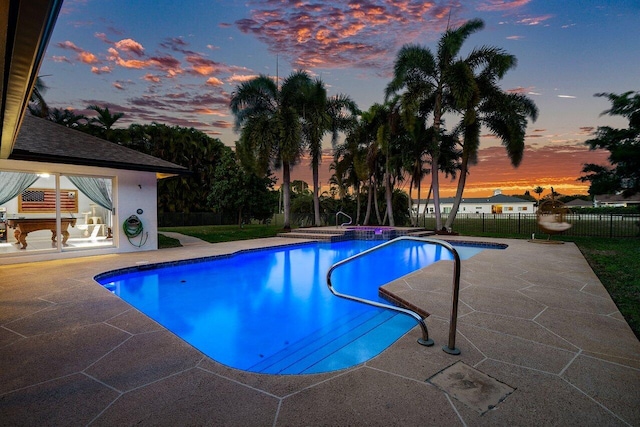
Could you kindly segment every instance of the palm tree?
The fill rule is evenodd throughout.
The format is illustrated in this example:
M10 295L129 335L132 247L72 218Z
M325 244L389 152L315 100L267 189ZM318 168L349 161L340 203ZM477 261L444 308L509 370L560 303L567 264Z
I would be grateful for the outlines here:
M536 186L532 191L538 195L538 206L540 205L541 195L545 189L544 188L540 186Z
M49 114L49 119L54 122L71 128L77 128L81 125L80 121L88 119L84 115L80 114L75 114L73 110L69 109L65 109L53 108Z
M477 156L480 144L480 133L483 125L500 139L513 166L518 167L523 157L525 133L529 118L535 121L537 117L538 111L534 103L524 95L507 93L503 91L498 87L497 83L510 69L514 68L517 62L514 56L506 53L501 49L490 47L483 47L479 49L474 49L466 60L472 70L482 67L475 77L477 96L472 97L463 112L462 120L459 129L463 136L462 145L462 156L460 166L460 174L454 203L445 224L445 229L450 230L457 214L462 198L470 165L477 163Z
M91 124L97 124L97 126L100 130L99 134L109 141L113 140L112 139L113 132L112 130L113 126L118 120L124 116L124 113L119 112L112 114L107 106L103 108L97 105L91 105L86 108L97 112L98 116L90 119L89 122Z
M40 76L38 76L34 85L30 98L30 103L28 106L30 113L35 116L42 117L48 117L49 113L49 108L47 104L44 99L44 94L48 88Z
M448 111L458 110L467 104L477 91L472 71L465 61L457 57L465 40L473 33L483 28L483 21L475 18L455 29L448 29L439 40L436 56L427 48L415 45L406 45L402 47L397 56L394 66L394 76L386 89L386 98L405 89L404 97L409 101L417 103L419 114L423 117L432 115L432 129L430 145L428 149L432 164L431 181L436 219L436 230L441 231L442 225L439 191L439 174L435 172L441 169L441 145L443 138L443 115Z
M356 104L347 95L338 95L328 98L324 82L320 79L316 79L303 87L300 108L302 112L303 126L303 134L311 156L311 161L313 181L314 222L316 226L321 225L319 196L319 166L322 156L322 141L326 133L331 132L333 147L336 144L339 132L348 130L353 124L355 117L358 112Z
M282 89L268 76L262 75L240 85L232 95L230 107L235 117L235 129L242 132L236 146L236 150L242 163L263 175L272 165L275 169L283 168L283 181L284 229L290 229L290 219L291 197L290 193L291 169L298 161L303 150L301 112L297 108L302 104L301 99L303 88L310 84L310 77L306 72L298 71L291 74L283 83Z

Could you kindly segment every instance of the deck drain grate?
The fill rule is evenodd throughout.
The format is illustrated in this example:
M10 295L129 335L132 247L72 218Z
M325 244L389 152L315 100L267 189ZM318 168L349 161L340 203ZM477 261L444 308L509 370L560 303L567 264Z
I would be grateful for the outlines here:
M514 391L514 388L491 377L464 363L459 361L437 373L426 381L429 382L472 409L482 414L495 407Z

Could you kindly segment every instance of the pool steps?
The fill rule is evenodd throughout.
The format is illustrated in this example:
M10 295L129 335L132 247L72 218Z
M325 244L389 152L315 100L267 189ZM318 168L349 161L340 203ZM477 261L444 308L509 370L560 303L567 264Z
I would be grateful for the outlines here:
M388 333L389 329L394 329L400 327L404 330L415 322L410 319L386 310L359 310L344 317L344 322L339 322L340 326L336 330L335 325L328 325L316 331L305 338L266 358L248 369L253 372L272 374L306 374L344 368L354 364L361 363L376 355L397 339L397 333ZM375 346L370 346L373 341ZM373 333L375 338L371 339ZM368 343L365 347L363 343Z
M278 237L305 239L324 242L335 242L354 239L371 240L386 240L400 236L407 235L415 237L424 237L434 235L434 232L418 227L397 227L393 228L387 227L382 227L376 230L375 227L370 227L359 229L344 227L311 227L309 228L300 228L284 233L279 233Z

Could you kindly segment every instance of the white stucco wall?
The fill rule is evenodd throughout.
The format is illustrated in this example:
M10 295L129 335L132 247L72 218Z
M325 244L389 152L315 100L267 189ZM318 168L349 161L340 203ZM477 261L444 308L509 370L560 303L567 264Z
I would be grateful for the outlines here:
M502 214L509 214L520 213L533 214L535 213L534 202L498 203L466 203L463 201L460 205L458 213L471 214L471 213L488 214L492 214L492 208L494 205L498 205L502 206ZM426 212L431 214L434 207L432 200L426 207L424 203L420 203L419 214L422 215ZM454 203L441 203L440 206L441 213L449 213ZM418 208L417 202L412 205L412 209L415 213Z
M157 236L157 181L156 174L152 172L144 172L51 163L42 163L8 160L0 160L0 171L15 172L28 172L58 174L108 177L113 179L113 192L112 196L115 212L113 218L113 246L69 251L43 252L21 252L5 254L0 254L0 265L13 263L86 256L93 255L157 250L158 245ZM137 247L140 237L133 239L135 244L131 244L123 232L122 225L123 221L133 214L137 215L143 223L145 236L148 232L148 239L142 247ZM2 206L11 212L17 212L17 202L13 201ZM84 196L79 201L79 212L84 212L86 202ZM61 187L65 188L64 180L61 176ZM139 209L143 210L142 214L135 213Z

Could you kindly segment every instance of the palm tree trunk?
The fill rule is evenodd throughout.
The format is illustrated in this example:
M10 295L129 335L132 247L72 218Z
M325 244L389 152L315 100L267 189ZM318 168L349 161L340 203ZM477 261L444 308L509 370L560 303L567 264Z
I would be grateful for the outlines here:
M439 184L439 172L440 168L439 161L440 139L440 132L442 112L442 81L439 80L434 111L434 122L433 149L434 151L431 156L432 163L431 168L433 198L434 202L434 207L436 222L436 231L440 231L442 228L442 221L440 209Z
M412 193L414 180L412 176L410 181L409 192L408 191L409 197L409 202L410 216L411 226L415 227L416 225L416 221L414 217L413 216L413 204Z
M377 220L379 225L383 225L380 215L377 193L378 193L377 183L374 179L373 184L373 192L374 208L376 215Z
M463 150L463 155L461 163L460 172L455 199L451 210L445 224L445 230L451 230L454 221L462 199L463 192L465 187L467 174L468 170L468 165L469 155L468 150Z
M313 192L314 214L315 226L321 226L320 208L319 201L319 181L318 164L317 160L313 160L313 185L314 187Z
M418 226L420 206L421 185L421 178L417 183L417 193L418 199L416 213L416 218L414 226Z
M356 212L355 225L358 225L361 212L361 197L360 186L359 181L356 185L356 198L357 208Z
M385 191L387 207L386 211L386 215L389 219L389 226L395 226L393 214L392 197L390 174L387 171L385 174Z
M369 176L369 183L367 191L368 192L367 199L367 207L365 217L363 224L364 225L368 225L370 220L370 216L372 204L372 189L373 185L371 176L370 178Z
M433 195L434 206L434 210L436 222L435 231L441 231L442 227L442 221L440 209L439 186L439 167L438 169L439 156L435 155L436 156L432 156L432 179L431 183Z
M289 162L284 161L282 166L283 170L283 185L282 183L283 191L284 219L284 223L283 228L287 230L291 229L290 220L290 166Z

